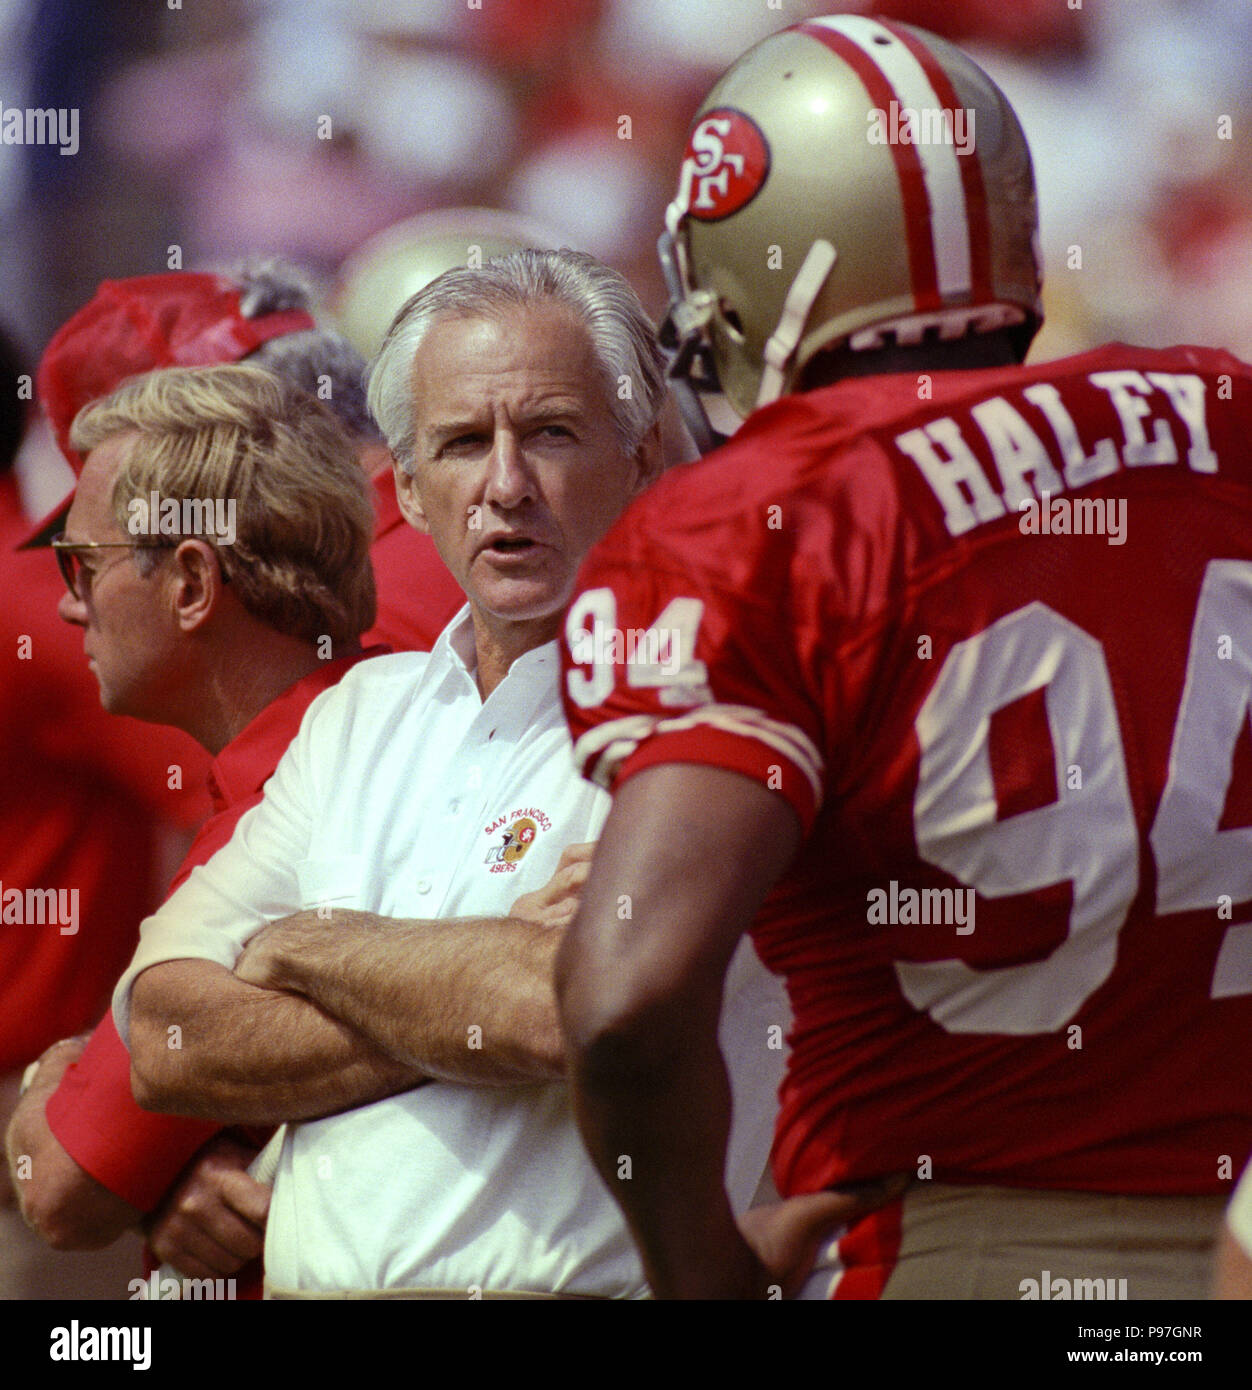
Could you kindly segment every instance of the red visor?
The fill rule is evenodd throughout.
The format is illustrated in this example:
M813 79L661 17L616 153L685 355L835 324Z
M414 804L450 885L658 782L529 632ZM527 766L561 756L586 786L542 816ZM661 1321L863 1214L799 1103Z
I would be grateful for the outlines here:
M173 272L102 283L93 298L58 330L47 346L38 368L37 393L61 449L77 476L84 462L70 446L69 435L74 418L85 405L108 394L129 377L167 366L199 366L240 361L271 338L316 327L313 319L305 310L291 309L246 319L240 312L241 287L226 277L196 272ZM46 544L61 527L73 496L69 495L19 548Z

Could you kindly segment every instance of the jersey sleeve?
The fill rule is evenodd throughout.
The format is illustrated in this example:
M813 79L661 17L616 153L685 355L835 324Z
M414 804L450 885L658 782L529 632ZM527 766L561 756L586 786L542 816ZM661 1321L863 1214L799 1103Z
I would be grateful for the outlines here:
M66 1070L59 1086L46 1103L45 1116L54 1136L77 1165L114 1194L142 1211L152 1211L192 1155L222 1128L216 1123L149 1112L137 1106L130 1087L130 1056L108 1014L97 1027L80 1059Z
M788 578L792 561L785 540L763 526L700 534L701 545L715 557L733 549L735 564L703 565L698 556L679 564L664 545L651 540L647 512L624 518L585 561L567 618L562 651L562 695L581 774L610 790L638 771L662 763L704 764L742 773L785 797L808 832L821 803L824 767L818 710L807 693L797 599Z

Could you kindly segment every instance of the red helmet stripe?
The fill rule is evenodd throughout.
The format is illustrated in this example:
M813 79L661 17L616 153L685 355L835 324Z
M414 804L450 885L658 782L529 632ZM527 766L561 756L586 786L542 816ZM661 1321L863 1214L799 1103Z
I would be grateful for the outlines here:
M900 183L907 233L910 270L916 310L922 313L942 308L932 233L932 207L916 145L894 142L889 145L893 155ZM795 26L796 31L818 40L856 72L878 109L886 109L899 98L888 79L856 43L837 31L811 21Z
M994 301L992 280L990 220L980 158L975 141L974 149L968 154L957 158L965 196L970 245L972 294L974 303ZM953 120L960 105L955 89L943 68L929 49L903 27L886 21L878 21L908 48L923 69L941 103Z

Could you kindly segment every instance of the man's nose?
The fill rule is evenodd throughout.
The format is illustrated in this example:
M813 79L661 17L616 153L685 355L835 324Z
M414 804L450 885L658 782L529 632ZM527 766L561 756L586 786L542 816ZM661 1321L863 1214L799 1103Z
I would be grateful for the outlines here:
M537 496L534 476L517 433L511 428L497 429L494 436L484 501L506 509L513 509Z
M60 618L68 623L85 627L88 622L88 611L85 602L76 595L71 594L68 590L60 597L57 610Z

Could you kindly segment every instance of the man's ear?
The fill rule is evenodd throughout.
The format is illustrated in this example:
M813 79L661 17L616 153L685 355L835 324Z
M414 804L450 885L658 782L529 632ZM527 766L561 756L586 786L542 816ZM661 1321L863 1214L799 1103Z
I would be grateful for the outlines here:
M636 451L633 461L634 472L632 486L632 495L636 495L658 479L665 470L661 423L659 418L647 433Z
M170 563L173 577L172 601L177 620L182 631L191 632L202 626L220 605L223 596L225 580L217 552L211 544L201 539L187 539L178 544Z
M414 475L407 472L399 460L394 460L393 464L397 501L400 509L407 522L418 531L429 534L429 528L420 500Z

